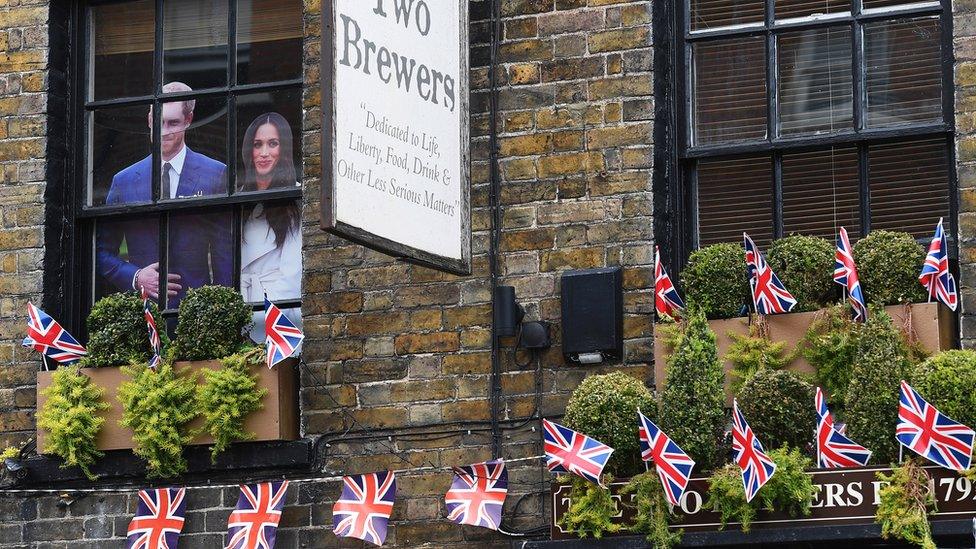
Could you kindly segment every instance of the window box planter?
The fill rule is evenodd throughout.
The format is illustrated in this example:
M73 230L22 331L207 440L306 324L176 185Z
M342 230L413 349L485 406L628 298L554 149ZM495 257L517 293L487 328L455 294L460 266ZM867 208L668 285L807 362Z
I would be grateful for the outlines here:
M268 393L262 401L263 407L247 417L245 421L246 429L256 435L252 441L298 440L299 436L298 421L298 393L297 372L292 358L270 370L262 364L251 366L251 373L258 375L258 387L267 389ZM126 380L120 368L89 368L80 370L85 375L89 376L95 385L105 390L104 399L111 407L100 413L106 420L97 438L97 445L100 451L130 449L134 447L131 430L118 425L122 415L122 407L117 398L118 387ZM217 369L222 365L216 359L211 361L177 362L175 367L181 371L199 372L205 369ZM40 393L50 385L53 372L39 372L37 378L37 404L39 410L46 400ZM212 439L206 434L201 434L190 444L203 445L213 443ZM44 447L45 432L39 429L37 433L37 445L39 449ZM203 422L202 418L198 418L189 425L193 429L201 427Z
M920 343L926 350L933 353L943 350L953 348L955 322L952 311L937 303L889 306L885 308L896 326L906 325L906 315L911 314L911 324ZM798 342L802 340L818 312L809 312L773 315L766 316L771 340L787 343L786 352L792 351ZM725 356L731 343L729 333L748 336L749 328L749 316L729 319L710 320L709 325L715 333L720 358ZM672 350L667 346L660 332L655 331L654 360L655 387L660 391L664 385L666 361ZM810 374L814 373L812 366L802 357L798 357L789 367L790 370ZM726 375L726 393L729 407L733 401L729 389L731 376ZM726 374L732 369L731 364L723 363Z

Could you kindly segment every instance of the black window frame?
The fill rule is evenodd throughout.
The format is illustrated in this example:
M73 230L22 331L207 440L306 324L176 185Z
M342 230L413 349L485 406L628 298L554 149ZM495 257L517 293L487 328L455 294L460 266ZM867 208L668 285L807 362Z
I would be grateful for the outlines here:
M858 149L859 161L860 218L863 236L871 231L871 218L867 152L869 146L911 138L940 137L946 140L946 163L948 175L950 256L958 258L957 243L958 195L954 143L955 128L951 0L940 0L891 8L863 11L864 0L853 0L851 13L800 21L775 22L775 0L764 0L765 19L757 25L692 32L686 22L690 20L691 0L677 0L660 4L654 13L653 40L655 45L654 80L656 115L653 187L655 239L665 260L675 270L680 270L691 252L699 247L697 195L694 162L703 159L723 159L748 154L767 154L772 160L773 238L783 237L782 153L822 149L832 146L855 145ZM864 83L866 79L863 40L864 23L901 19L938 15L941 28L942 123L912 123L873 128L865 127L867 94ZM780 137L774 125L779 123L777 111L778 67L776 36L782 33L844 25L852 27L853 129L820 134ZM691 145L690 137L693 108L691 93L692 44L705 40L748 36L765 36L767 133L764 140Z

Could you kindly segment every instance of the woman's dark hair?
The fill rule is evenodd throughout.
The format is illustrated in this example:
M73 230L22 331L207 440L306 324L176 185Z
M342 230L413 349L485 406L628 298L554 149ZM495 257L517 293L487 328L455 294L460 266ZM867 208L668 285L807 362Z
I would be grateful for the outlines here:
M253 145L256 132L262 125L269 124L275 127L279 135L279 158L272 174L272 180L268 188L289 188L297 185L297 176L294 164L293 145L293 135L290 125L283 116L275 112L270 112L258 116L247 129L244 135L241 148L244 167L244 176L239 188L243 191L257 191L257 175L253 160ZM300 212L296 203L290 202L284 205L276 206L265 205L263 214L274 233L276 248L281 246L290 230L297 230L299 224Z

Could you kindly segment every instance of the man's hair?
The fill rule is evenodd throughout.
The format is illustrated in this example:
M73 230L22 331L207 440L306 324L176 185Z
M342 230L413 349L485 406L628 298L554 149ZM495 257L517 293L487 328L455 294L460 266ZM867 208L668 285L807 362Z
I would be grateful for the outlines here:
M167 83L163 86L162 91L164 93L189 92L194 90L185 83L175 81ZM195 106L195 100L189 99L182 101L182 111L184 116L188 117L193 114Z

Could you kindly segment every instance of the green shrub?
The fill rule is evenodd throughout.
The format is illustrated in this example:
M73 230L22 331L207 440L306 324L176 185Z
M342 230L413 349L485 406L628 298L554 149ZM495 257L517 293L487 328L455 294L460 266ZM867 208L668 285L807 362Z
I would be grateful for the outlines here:
M730 332L728 336L732 340L723 361L732 364L731 377L731 386L733 393L738 393L744 384L757 372L763 369L784 369L793 359L792 353L785 355L786 342L773 342L767 337L760 335L759 324L754 322L750 327L750 335L744 336Z
M845 303L824 310L817 314L799 347L800 351L809 363L815 368L818 383L825 392L828 402L841 407L845 402L851 374L857 351L861 324L851 321L850 307Z
M631 478L627 485L621 491L622 497L633 493L636 507L634 524L629 528L632 532L645 534L650 546L656 549L669 549L679 544L684 533L680 530L672 530L669 526L670 509L660 479L655 471L647 471ZM626 502L626 497L621 499Z
M657 417L656 403L651 393L643 383L625 373L614 373L587 377L574 391L567 405L564 422L567 427L583 433L615 449L605 471L620 476L629 476L643 470L640 459L639 440L636 427L638 409L654 421Z
M267 389L258 389L257 376L250 373L249 366L256 365L263 366L265 357L263 348L256 347L220 360L223 366L216 370L203 369L204 383L198 386L196 397L200 413L204 419L204 429L214 440L211 455L212 462L233 442L253 439L254 435L245 429L244 422L247 416L262 407L262 399L268 393Z
M770 266L798 302L794 312L811 311L824 307L832 301L837 293L833 280L835 247L832 243L822 238L809 236L792 235L775 241L770 247L766 257Z
M609 490L574 475L571 480L572 486L570 491L571 505L558 524L566 531L574 534L581 538L585 538L589 536L599 539L604 535L617 533L623 530L623 526L615 521L613 517L617 514L618 510ZM603 483L608 486L613 481L612 476L606 474L603 478Z
M895 435L898 413L898 405L900 382L908 371L907 348L900 333L892 324L891 318L882 309L872 309L860 335L847 392L846 415L849 436L858 443L872 450L875 462L882 463L893 461L897 456L897 446Z
M220 286L205 286L189 290L179 306L179 318L176 333L175 360L209 360L222 358L234 354L245 345L245 329L251 322L251 311L238 291L231 288Z
M706 505L719 513L722 529L730 522L739 522L743 531L748 532L759 509L785 512L789 517L809 516L811 502L817 491L810 476L803 472L812 466L812 461L796 449L782 448L768 451L767 455L778 465L775 473L758 492L751 502L747 502L741 476L741 471L737 464L730 463L715 471L709 479L709 496Z
M925 301L927 295L917 279L926 255L924 249L909 233L880 230L876 230L853 245L853 253L866 300L870 303L888 305L901 303Z
M10 446L3 450L0 454L0 466L4 465L5 460L10 459L19 459L21 456L21 449L16 447Z
M804 448L811 443L816 421L816 413L813 406L814 398L814 387L794 373L782 370L763 369L757 372L743 387L737 399L740 409L758 438L767 449L789 446L796 448Z
M741 245L727 243L707 246L695 251L690 255L688 263L680 275L682 285L689 305L694 304L702 308L708 318L729 318L739 316L750 295L749 286L746 277L746 268L744 251Z
M183 456L183 447L193 440L193 435L188 428L188 423L197 416L195 397L196 385L192 376L180 376L169 362L164 362L155 373L143 364L123 367L123 371L129 379L119 386L118 397L123 407L121 426L133 429L134 453L147 461L147 476L164 478L176 476L186 471L186 462Z
M135 292L110 294L98 300L93 307L87 319L89 341L87 345L88 355L83 358L81 363L82 367L101 367L127 365L133 363L148 362L152 355L143 308L143 301ZM164 345L168 343L162 319L155 304L150 302L150 307Z
M106 409L110 406L102 400L104 391L93 384L88 376L81 373L79 367L65 365L52 374L51 385L41 393L47 398L37 417L38 428L47 432L43 452L57 455L63 459L62 467L78 466L88 478L93 480L97 477L91 472L90 467L103 453L97 449L96 438L105 420L98 416L99 411Z
M715 335L710 329L701 309L693 308L689 312L684 332L667 363L665 385L661 400L660 421L662 429L687 453L696 461L699 470L706 470L716 463L718 442L725 425L724 408L725 404L723 367L718 359Z
M926 360L912 371L910 383L925 399L950 418L970 426L976 425L976 352L968 350L946 350Z
M882 526L882 535L884 539L894 538L906 541L926 549L936 549L927 515L936 512L936 501L933 487L930 483L930 475L913 459L907 459L903 465L895 467L890 475L877 472L878 480L889 483L879 489L880 502L876 511L875 520Z

